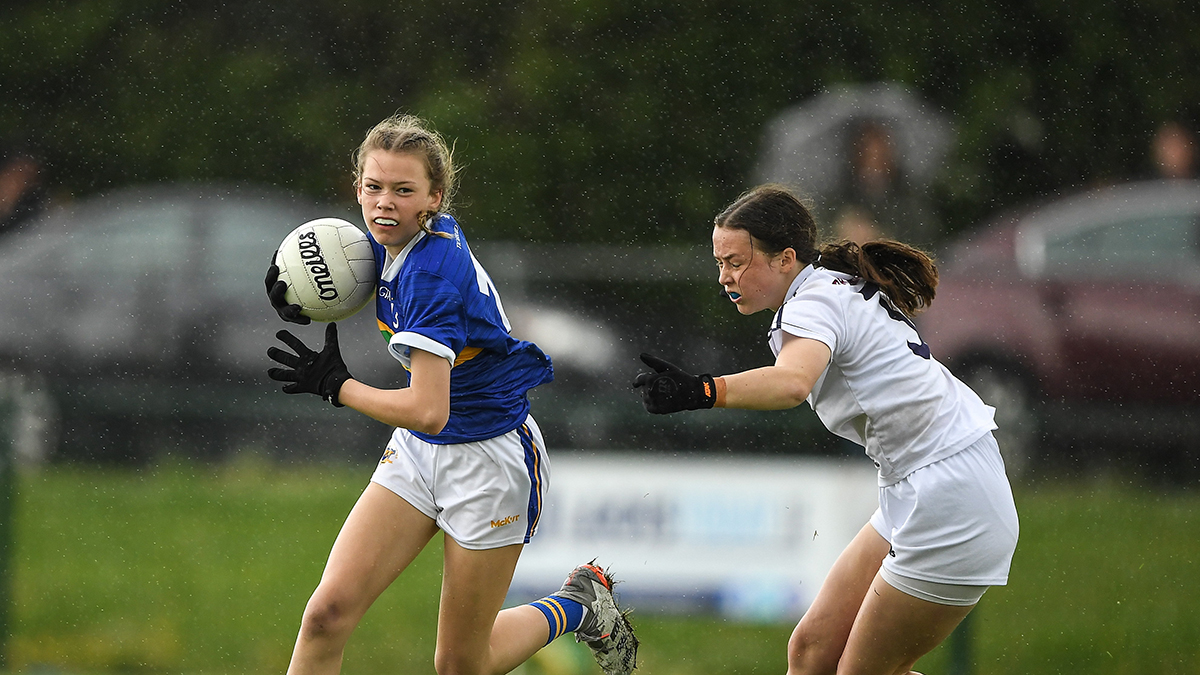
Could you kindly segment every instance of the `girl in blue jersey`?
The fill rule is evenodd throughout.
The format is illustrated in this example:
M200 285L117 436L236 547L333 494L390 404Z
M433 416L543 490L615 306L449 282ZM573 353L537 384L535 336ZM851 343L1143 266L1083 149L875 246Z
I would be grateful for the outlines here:
M929 256L896 241L841 242L818 248L816 226L806 206L785 188L767 185L745 194L716 217L711 240L723 289L740 313L774 312L768 343L776 357L774 365L720 377L692 375L654 356L642 355L652 370L636 378L647 411L660 414L715 407L770 410L791 408L807 401L829 430L864 447L879 469L879 509L838 558L788 644L788 674L893 675L908 673L917 660L944 640L967 615L989 586L1006 584L1018 533L1017 514L995 438L994 410L932 357L909 317L933 301L938 274Z
M612 579L592 563L574 569L558 593L531 604L500 611L520 553L535 531L550 473L542 436L530 413L526 391L553 379L550 359L534 344L513 338L497 290L474 256L457 221L446 212L456 179L451 154L444 140L414 116L394 116L373 127L355 154L355 188L379 271L376 316L388 350L411 374L408 388L378 389L350 376L338 350L336 323L327 326L325 348L316 353L286 330L277 335L293 352L271 347L267 354L285 367L268 371L290 393L312 393L397 427L370 482L343 525L318 586L305 610L288 673L338 673L346 641L373 600L402 573L439 529L445 533L444 568L434 668L441 674L507 673L565 631L586 642L608 675L628 674L635 664L637 641L611 595ZM286 288L273 264L267 273L267 293L282 319L308 324L299 307L283 301Z

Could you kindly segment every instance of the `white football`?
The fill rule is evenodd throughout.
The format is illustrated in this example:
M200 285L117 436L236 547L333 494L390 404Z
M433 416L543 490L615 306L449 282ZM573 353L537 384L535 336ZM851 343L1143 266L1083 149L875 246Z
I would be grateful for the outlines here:
M321 218L301 224L283 240L275 258L280 271L279 279L287 283L286 302L300 305L303 314L316 321L327 322L344 320L362 309L373 297L377 281L375 262L369 240L361 230L348 221L337 218Z

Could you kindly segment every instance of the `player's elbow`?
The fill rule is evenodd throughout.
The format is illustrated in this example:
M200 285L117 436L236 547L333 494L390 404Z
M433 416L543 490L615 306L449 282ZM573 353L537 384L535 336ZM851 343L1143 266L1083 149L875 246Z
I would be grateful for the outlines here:
M782 376L774 378L774 394L781 407L786 408L794 408L805 402L810 395L814 382L806 371L792 368L782 369L777 368Z
M790 409L799 406L807 400L810 392L810 387L798 382L787 380L785 385L776 391L776 402L779 409Z
M417 416L409 426L410 430L429 435L436 435L443 431L449 420L449 409L429 410L427 409Z
M785 410L794 408L799 406L806 401L807 395L790 392L781 396L776 399L772 408L779 410Z

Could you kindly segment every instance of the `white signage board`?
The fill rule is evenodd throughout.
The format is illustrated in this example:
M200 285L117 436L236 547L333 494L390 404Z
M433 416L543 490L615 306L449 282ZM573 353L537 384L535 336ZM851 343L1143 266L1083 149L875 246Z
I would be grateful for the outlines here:
M626 453L552 454L551 480L537 534L521 555L510 593L510 602L529 601L556 591L571 568L594 559L617 577L620 602L643 612L718 612L731 617L768 621L797 619L809 605L836 558L867 521L877 506L876 472L870 461L814 458L746 458L701 456L671 457Z

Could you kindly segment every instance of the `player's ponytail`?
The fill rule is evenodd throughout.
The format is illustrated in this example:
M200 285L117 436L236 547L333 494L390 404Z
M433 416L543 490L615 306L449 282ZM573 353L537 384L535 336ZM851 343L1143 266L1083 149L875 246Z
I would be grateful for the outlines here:
M848 241L840 241L822 246L817 264L828 269L853 275L877 284L899 310L910 317L928 307L933 301L938 281L938 273L935 263L929 254L901 242L892 240L874 240L861 245Z

